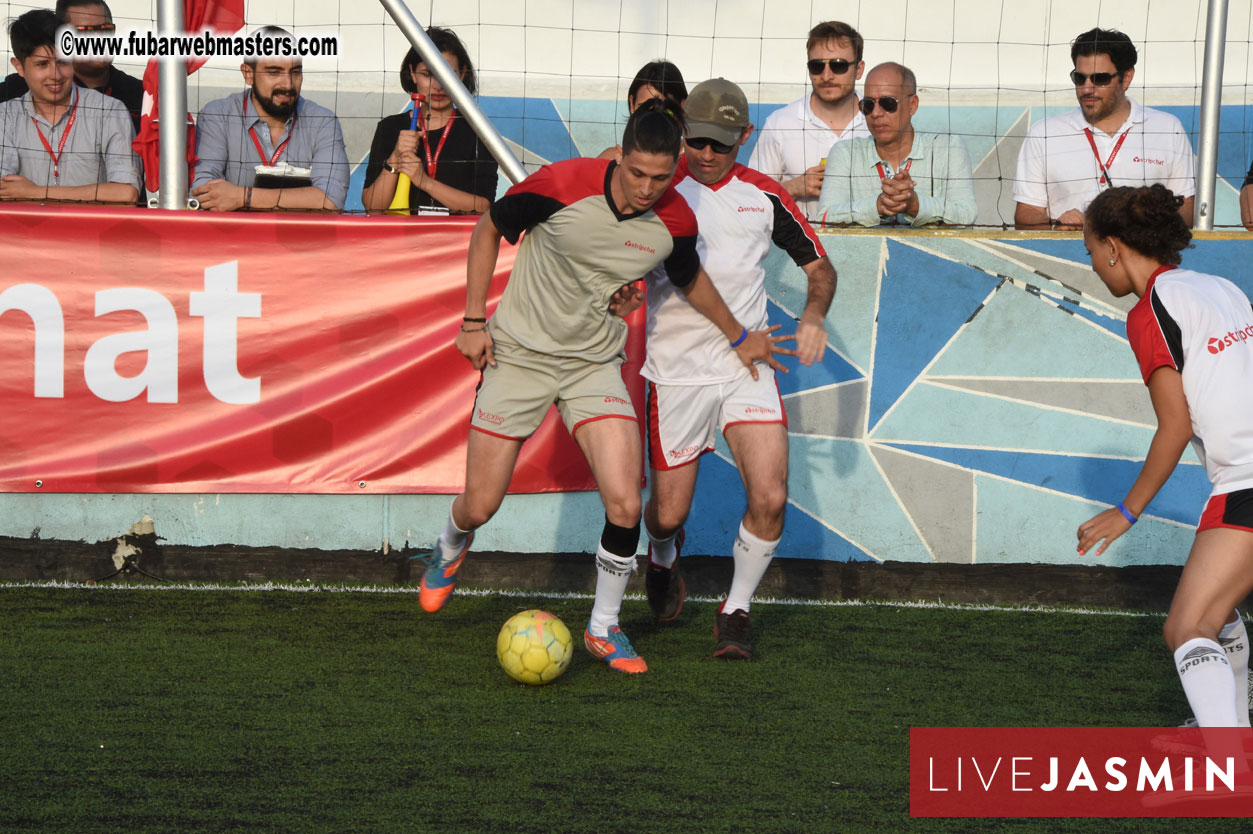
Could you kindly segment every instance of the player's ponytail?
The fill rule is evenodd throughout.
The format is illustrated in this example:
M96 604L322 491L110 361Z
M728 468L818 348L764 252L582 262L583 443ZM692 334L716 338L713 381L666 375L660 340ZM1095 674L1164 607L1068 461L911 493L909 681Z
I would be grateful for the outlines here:
M636 150L646 153L669 155L678 159L685 124L681 105L672 98L660 99L654 98L641 103L631 115L625 129L622 144L623 153L628 154Z
M1096 197L1085 212L1085 222L1096 238L1103 239L1113 236L1140 253L1162 264L1177 265L1181 263L1181 252L1190 245L1192 233L1178 211L1185 200L1160 183L1145 187L1119 187L1106 190Z

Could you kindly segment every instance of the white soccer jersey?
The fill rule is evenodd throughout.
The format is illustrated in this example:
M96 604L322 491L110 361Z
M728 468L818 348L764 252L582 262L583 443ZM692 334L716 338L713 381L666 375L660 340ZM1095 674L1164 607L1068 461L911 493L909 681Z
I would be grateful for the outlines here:
M1192 424L1194 449L1205 467L1215 495L1253 487L1253 306L1241 290L1225 278L1178 268L1159 270L1150 281L1144 295L1128 315L1127 337L1137 358L1145 383L1158 367L1172 367L1181 373Z
M1056 218L1074 208L1085 213L1091 201L1109 185L1103 180L1102 164L1113 186L1142 186L1160 183L1184 198L1195 195L1195 168L1193 151L1186 132L1176 116L1131 102L1131 111L1126 122L1111 136L1089 126L1080 108L1033 123L1020 149L1014 186L1015 202L1047 209L1050 218Z
M852 138L871 136L863 114L858 110L843 132L838 134L811 110L811 92L801 98L771 113L765 120L748 163L749 168L760 172L778 181L789 180L803 175L808 168L819 165L835 143ZM812 197L795 200L806 218L818 220L819 198Z
M784 249L800 267L826 255L824 248L790 196L773 179L737 163L722 182L708 187L689 176L686 160L681 160L674 186L696 215L699 228L697 247L702 265L736 319L749 330L761 330L767 325L767 299L763 264L773 243ZM647 276L647 354L641 374L656 383L674 385L700 385L724 382L749 373L720 330L693 306L660 267Z

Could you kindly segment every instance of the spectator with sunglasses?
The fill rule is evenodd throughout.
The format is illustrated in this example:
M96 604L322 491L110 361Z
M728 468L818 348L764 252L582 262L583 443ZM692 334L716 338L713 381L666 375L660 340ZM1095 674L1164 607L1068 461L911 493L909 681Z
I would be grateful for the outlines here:
M74 83L80 87L90 88L120 101L129 113L135 132L138 133L144 92L141 80L116 68L109 57L96 60L77 60L73 62ZM55 14L58 21L85 34L113 34L115 27L110 8L104 0L57 0ZM0 85L0 102L20 97L27 92L28 87L24 78L16 72L6 77Z
M856 29L841 21L827 21L815 25L809 33L807 45L807 65L811 86L810 93L767 116L747 166L780 182L809 220L816 219L828 151L834 143L850 138L870 136L859 108L855 85L864 72L863 39Z
M860 108L866 119L872 137L837 143L829 151L824 181L819 201L821 221L830 224L873 226L881 224L901 224L919 226L936 223L967 225L974 222L977 212L970 157L961 137L915 131L911 120L919 105L916 77L908 67L890 62L877 65L868 75Z
M1070 74L1079 108L1032 124L1020 150L1014 187L1015 225L1018 229L1082 229L1088 205L1099 193L1112 187L1152 185L1159 182L1185 199L1178 211L1188 225L1192 225L1195 188L1195 166L1192 146L1180 121L1171 114L1141 105L1126 94L1134 76L1138 53L1130 38L1120 31L1095 28L1077 36L1071 47L1073 70Z

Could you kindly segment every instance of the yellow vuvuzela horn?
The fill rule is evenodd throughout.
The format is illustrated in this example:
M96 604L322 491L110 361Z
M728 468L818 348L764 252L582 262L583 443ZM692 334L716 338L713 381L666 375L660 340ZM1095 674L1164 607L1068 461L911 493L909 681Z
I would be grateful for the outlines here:
M401 172L398 176L395 193L386 213L392 215L410 216L410 193L411 181L408 175ZM414 92L411 96L413 105L411 119L410 130L416 130L423 96Z

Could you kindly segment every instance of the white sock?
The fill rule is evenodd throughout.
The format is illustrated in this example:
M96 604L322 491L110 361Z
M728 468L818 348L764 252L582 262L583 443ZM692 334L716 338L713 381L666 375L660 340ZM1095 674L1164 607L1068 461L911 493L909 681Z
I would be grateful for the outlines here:
M645 523L645 530L648 536L650 544L650 562L663 568L670 568L678 558L676 543L677 531L664 539L655 537Z
M1249 702L1249 652L1248 635L1242 618L1238 610L1234 612L1235 620L1225 625L1219 635L1219 641L1226 653L1235 684L1235 706L1238 726L1250 727Z
M751 598L771 561L780 540L768 541L759 538L747 531L742 522L733 546L734 573L730 591L723 609L724 613L729 614L737 610L749 611Z
M458 527L453 519L451 510L445 527L437 542L437 547L440 553L441 561L450 562L455 559L464 547L469 531L462 530Z
M1200 727L1228 727L1237 726L1237 712L1235 706L1235 693L1236 687L1230 664L1221 646L1213 640L1198 637L1187 641L1174 652L1174 660L1185 694Z
M605 638L610 626L617 625L621 606L628 582L636 564L634 557L621 557L608 552L602 545L598 545L596 557L597 577L594 602L588 629L593 636Z

